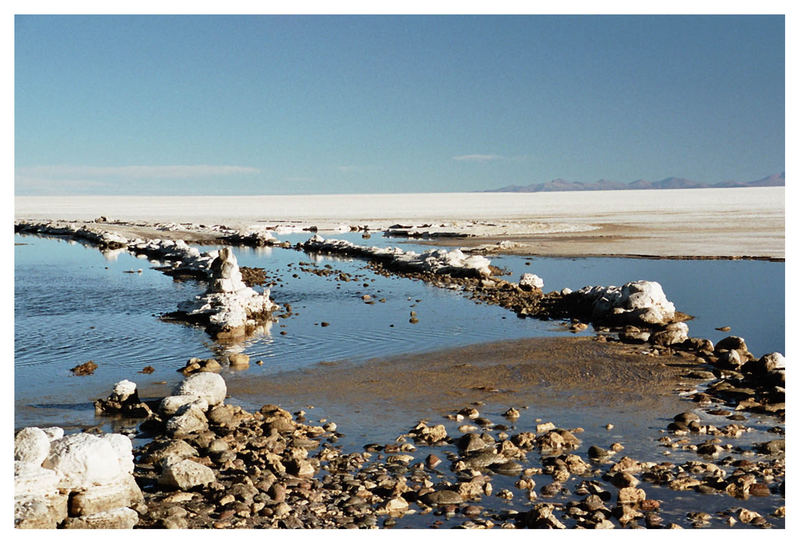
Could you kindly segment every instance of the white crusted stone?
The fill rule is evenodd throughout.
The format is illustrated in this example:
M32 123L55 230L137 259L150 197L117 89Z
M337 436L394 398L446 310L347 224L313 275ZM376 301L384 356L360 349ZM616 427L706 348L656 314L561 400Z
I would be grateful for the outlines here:
M227 389L224 379L218 374L206 372L202 372L185 378L182 383L178 386L174 392L175 395L190 395L203 399L211 406L222 403L227 393Z
M193 395L172 395L162 399L159 406L159 412L167 417L171 417L186 407L193 404L204 412L208 410L208 402L203 398Z
M41 465L48 454L50 449L50 441L47 434L41 429L34 427L28 427L19 431L15 437L14 446L14 460L37 465Z
M50 453L43 463L43 467L56 471L60 477L59 487L63 489L79 489L97 485L107 484L125 475L126 471L121 467L118 453L115 450L112 442L87 433L80 433L67 436L51 443Z
M127 380L123 380L116 383L112 390L112 394L117 396L121 400L125 400L136 392L137 387L135 383L131 381Z
M36 464L15 461L14 466L14 492L15 496L30 495L37 495L44 496L58 493L58 487L61 477L55 470L48 469Z

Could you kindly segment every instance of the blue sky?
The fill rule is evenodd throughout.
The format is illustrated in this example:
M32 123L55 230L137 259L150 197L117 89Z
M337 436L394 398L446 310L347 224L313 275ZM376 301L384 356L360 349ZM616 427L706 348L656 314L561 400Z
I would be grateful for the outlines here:
M725 180L749 181L784 170L784 17L778 16L36 16L15 17L15 194L257 194L470 191L563 178L589 182L602 178L625 182L679 176L712 183Z

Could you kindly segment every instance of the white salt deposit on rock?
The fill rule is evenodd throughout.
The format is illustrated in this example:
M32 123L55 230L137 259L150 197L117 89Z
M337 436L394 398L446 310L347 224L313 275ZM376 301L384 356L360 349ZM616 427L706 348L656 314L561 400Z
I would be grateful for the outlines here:
M171 418L166 423L166 428L167 432L175 436L181 436L196 432L204 431L208 429L208 421L202 411L198 408L190 404L183 410Z
M650 281L636 281L627 283L621 287L611 286L607 287L597 286L586 286L575 293L591 301L593 310L592 319L599 320L612 318L625 322L645 324L667 324L675 317L675 305L667 299L659 283Z
M534 274L530 273L524 273L521 277L519 281L519 286L525 290L542 289L544 285L543 280L538 276Z
M218 336L243 336L263 322L269 320L269 314L278 307L269 299L269 290L259 293L244 285L237 261L230 248L222 248L210 267L210 285L207 291L193 300L179 305L179 312L185 313L188 318L206 320L210 332Z
M44 468L37 464L15 461L14 466L14 475L15 485L14 492L15 496L32 495L38 495L42 496L58 493L58 487L61 477L56 471L50 469Z
M112 390L112 394L116 395L119 400L125 400L136 392L137 387L135 383L131 381L127 380L123 380L116 383Z
M224 379L218 374L205 372L192 375L184 379L182 383L178 385L174 392L174 395L187 395L203 399L211 406L222 403L227 393L227 388Z
M35 465L41 465L49 453L50 447L50 440L47 434L39 428L33 427L27 427L17 433L14 443L14 460Z
M168 417L173 416L181 410L190 405L196 405L200 410L204 412L208 410L208 402L203 398L198 397L194 395L174 395L172 396L164 397L161 401L159 407L159 412Z
M111 434L102 435L101 439L110 444L116 455L116 459L121 471L132 475L134 468L131 438L124 435L115 433Z
M43 463L44 467L56 471L61 479L59 487L63 489L77 489L109 483L123 476L126 472L120 465L118 452L114 448L112 442L87 433L81 433L67 436L51 443L50 453Z
M426 251L420 254L412 251L405 252L398 248L385 248L360 246L344 240L326 240L318 235L314 235L309 240L302 244L303 250L339 254L378 260L393 268L438 274L449 274L457 276L470 276L487 277L491 276L490 260L482 256L476 255L467 257L461 250L457 249L449 251L442 249L437 249Z

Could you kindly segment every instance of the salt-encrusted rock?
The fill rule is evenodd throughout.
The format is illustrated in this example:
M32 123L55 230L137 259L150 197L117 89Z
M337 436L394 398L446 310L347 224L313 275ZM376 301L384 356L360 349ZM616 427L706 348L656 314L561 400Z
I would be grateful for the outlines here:
M540 290L543 288L544 284L543 280L538 276L534 274L528 273L524 273L521 277L519 281L519 287L526 291Z
M169 419L166 423L166 431L174 436L183 436L191 433L204 431L208 429L208 420L202 411L193 405L190 405L181 412Z
M132 529L139 520L137 512L127 507L124 507L89 515L73 518L68 518L62 526L67 529Z
M650 281L637 281L627 283L621 287L611 286L607 287L597 286L585 287L569 295L584 300L591 305L591 316L594 321L612 321L622 323L649 325L668 324L675 318L675 308L673 303L668 301L659 283Z
M159 485L187 490L200 486L204 486L215 481L215 477L214 472L210 468L190 460L185 459L179 461L167 462L158 480Z
M46 433L40 429L35 427L27 427L17 433L14 443L14 460L40 466L47 456L50 450L50 441Z
M170 417L174 415L189 405L193 404L199 409L204 412L208 410L208 403L206 399L194 395L190 395L176 395L165 397L161 400L159 407L159 412L165 416Z
M134 469L132 446L131 439L127 436L116 433L104 435L100 438L110 444L116 455L117 461L121 470L125 473L132 474Z
M785 380L785 359L782 354L776 352L766 354L756 361L754 360L747 363L743 366L742 370L756 380L764 380L775 385L782 385Z
M420 254L412 251L406 252L397 248L384 248L360 246L344 240L326 240L317 234L298 247L306 251L343 255L370 259L381 262L391 269L402 271L430 272L436 274L449 274L453 276L488 277L492 275L489 259L478 255L467 256L459 249L449 251L442 249L437 249L426 251Z
M222 403L227 393L226 385L224 380L220 375L213 373L198 373L190 376L184 379L182 383L177 387L173 393L175 395L188 395L197 397L203 399L211 406Z
M36 464L28 463L19 461L15 461L14 466L14 496L31 495L44 496L58 493L58 487L61 477L56 471L42 467Z
M58 439L63 438L64 434L64 430L59 427L46 427L41 429L46 435L51 442Z
M209 333L219 338L232 338L245 336L260 324L270 319L270 315L278 307L269 299L269 290L259 293L243 284L236 258L230 248L222 248L210 265L209 274L210 287L205 293L191 301L180 304L177 312L172 316L205 325Z
M86 433L80 433L67 436L51 443L50 453L43 463L43 467L56 471L60 477L59 488L64 489L79 489L97 485L107 484L125 476L128 467L127 463L123 466L120 461L121 454L117 451L119 443L115 441L105 439ZM132 455L129 449L128 454Z
M680 322L669 324L663 331L659 331L652 334L650 339L652 343L656 345L669 346L682 343L688 340L688 333L689 329L687 323Z
M117 482L100 486L94 486L78 493L70 495L69 502L69 515L74 517L87 516L139 504L144 501L143 495L133 476L129 474Z
M127 380L123 380L116 383L112 390L112 394L116 396L120 401L125 401L131 396L135 394L137 386L134 382Z
M122 380L114 385L111 395L104 399L97 399L94 403L96 414L121 414L127 417L132 417L143 418L148 417L153 414L148 405L140 401L138 395L135 382L127 380Z
M52 494L50 495L31 495L15 496L14 511L14 527L20 529L54 529L68 517L68 496L61 494Z

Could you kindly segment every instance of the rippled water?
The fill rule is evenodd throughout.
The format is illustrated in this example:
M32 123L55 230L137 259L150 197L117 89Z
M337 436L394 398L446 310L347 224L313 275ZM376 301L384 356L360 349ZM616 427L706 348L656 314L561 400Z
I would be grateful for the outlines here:
M158 315L174 310L178 303L203 292L204 286L196 281L178 282L152 269L153 263L120 251L104 255L96 249L60 239L17 236L15 252L15 424L85 424L94 421L90 401L107 394L111 385L121 379L134 379L139 385L164 381L175 384L181 376L176 371L190 357L207 357L223 352L201 329L159 321ZM293 250L236 248L240 265L263 267L277 284L272 288L272 299L292 305L295 315L273 325L270 334L250 340L243 346L253 361L264 360L264 366L250 365L252 375L269 374L338 359L365 360L373 357L428 351L486 341L565 334L559 323L517 318L506 309L474 303L458 292L431 287L414 280L378 276L367 269L363 261L310 256ZM529 270L545 278L545 289L576 288L589 284L618 284L637 279L658 280L678 309L697 316L690 324L691 335L719 339L729 333L744 336L754 354L784 350L784 263L748 261L675 261L632 259L532 259L494 256L493 263L513 271L512 279ZM350 274L355 281L344 282L299 271L299 264L314 262L321 270L327 266ZM99 366L93 376L74 377L69 369L88 360L94 360ZM366 243L378 245L397 245L397 241L374 237ZM150 375L135 374L148 364L157 370ZM358 235L346 234L337 237L364 243ZM727 334L713 329L722 324L733 327ZM366 305L361 297L368 293L376 303ZM409 323L410 311L415 311L420 323ZM287 237L293 242L307 239L307 234ZM404 243L404 249L424 250L428 248Z
M179 282L151 268L155 264L122 252L101 253L97 249L58 239L18 236L15 251L15 426L58 425L70 430L98 424L119 432L127 422L95 417L91 400L106 396L115 381L132 378L143 391L166 391L183 377L176 371L190 357L218 356L227 349L212 343L202 329L161 321L157 317L205 290L203 285L194 281ZM233 349L246 349L252 366L239 377L263 376L335 360L365 361L370 358L434 350L496 340L568 334L558 323L518 318L507 309L474 303L460 293L428 286L418 281L378 276L367 269L363 261L316 257L292 250L236 248L240 265L264 267L273 282L272 299L293 306L294 316L274 323L269 333ZM691 335L717 340L730 333L744 336L753 354L784 350L784 264L752 261L668 261L664 260L533 258L493 256L492 263L510 270L514 281L525 271L544 277L546 290L615 284L641 279L658 280L678 309L697 317L689 323ZM584 426L582 456L590 444L624 443L626 456L647 459L662 455L655 441L673 413L689 408L686 401L668 396L646 413L630 413L616 406L547 406L532 400L519 422L519 430L529 430L533 417L565 427ZM434 423L447 423L450 434L459 434L454 425L421 408L414 414L396 410L375 398L374 404L355 407L342 405L305 406L309 420L325 417L336 421L345 435L339 443L349 452L367 442L393 441L420 417L435 417ZM713 512L743 506L768 512L785 503L781 494L744 502L726 495L714 495L712 507L703 495L647 485L648 498L665 499L664 519L684 523L686 511L714 508ZM755 442L776 438L768 429L777 423L773 417L754 416L746 423L755 430L737 440L746 451ZM301 263L313 263L320 271L327 267L350 274L354 281L345 282L300 271ZM74 377L69 368L91 359L99 365L92 376ZM498 497L485 497L483 506L501 511L511 506L524 510L524 503L505 504ZM506 406L482 406L481 414L500 422ZM494 475L494 487L514 489L514 477ZM251 410L273 399L233 399ZM399 519L397 527L418 527L417 515ZM698 456L677 450L669 459L678 463ZM398 245L398 241L372 237L370 245ZM728 421L707 414L703 420L721 426ZM137 374L146 364L156 368L152 375ZM336 235L364 244L357 234ZM403 248L421 251L430 248L404 243ZM307 234L285 237L293 242L307 239ZM415 311L420 323L409 323L410 311ZM731 332L715 331L721 324L731 326ZM423 445L416 454L421 459L429 452ZM361 297L369 293L375 304L366 304ZM783 527L783 520L769 518L776 527ZM605 428L607 421L616 424L611 432Z

